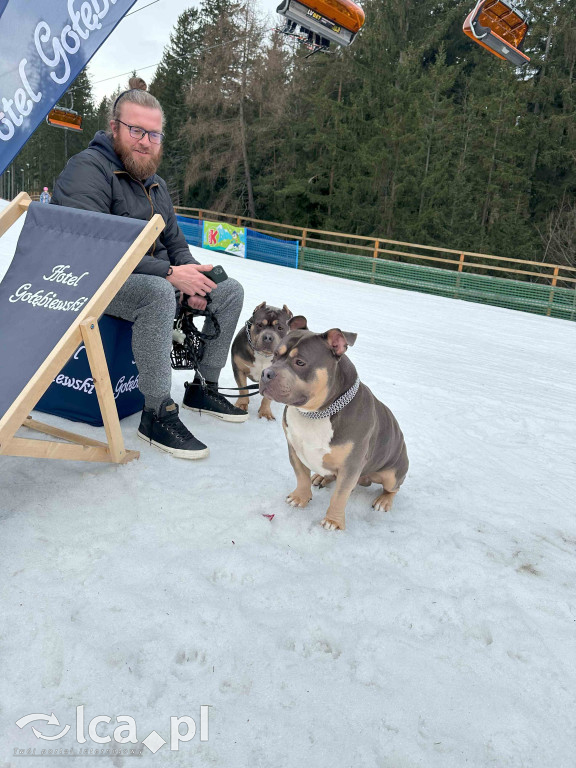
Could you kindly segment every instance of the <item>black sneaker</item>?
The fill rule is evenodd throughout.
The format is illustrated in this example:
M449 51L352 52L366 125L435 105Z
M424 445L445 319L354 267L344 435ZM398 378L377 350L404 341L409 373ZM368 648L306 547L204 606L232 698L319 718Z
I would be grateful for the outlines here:
M162 450L169 453L178 458L191 459L199 459L207 457L209 453L208 447L194 437L180 420L178 414L178 405L169 399L162 404L158 413L151 409L144 408L137 434L142 439Z
M225 421L234 422L245 422L248 418L248 413L245 411L232 405L223 395L219 394L216 388L212 385L208 384L204 387L201 383L197 382L190 383L185 382L185 394L183 400L183 407L190 410L207 413Z

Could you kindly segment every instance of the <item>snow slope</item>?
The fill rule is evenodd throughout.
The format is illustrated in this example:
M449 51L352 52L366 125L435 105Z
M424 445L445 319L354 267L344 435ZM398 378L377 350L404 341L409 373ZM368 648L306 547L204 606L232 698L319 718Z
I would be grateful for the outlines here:
M308 509L291 509L283 499L295 486L280 422L282 406L273 403L276 423L257 420L258 396L248 422L237 426L186 411L183 420L212 450L204 462L177 461L136 439L137 415L121 422L127 446L141 450L140 460L121 467L0 457L0 660L0 768L36 768L46 762L14 754L14 749L142 749L141 765L234 768L572 768L576 741L576 519L575 323L354 282L219 255L202 260L220 263L246 287L244 321L263 299L307 316L312 329L323 331L335 326L360 334L349 354L365 383L394 410L406 437L412 468L390 514L375 513L370 506L378 488L357 488L349 501L346 532L328 533L319 526L331 491L317 490ZM209 738L162 746L155 754L141 743L153 729L169 743L171 716L191 716L200 728L200 705L209 705ZM96 733L113 736L118 716L131 715L137 725L138 744L97 744L88 737L88 722L97 715L109 716ZM42 415L38 418L102 439L104 431ZM18 728L14 722L25 715L55 712L59 726L40 721ZM15 232L0 239L0 275L14 252ZM78 705L84 705L86 743L77 743L75 718ZM98 766L132 766L131 757L102 755ZM172 395L180 402L186 374L175 372ZM57 741L35 737L32 724L45 736L58 735L66 723L72 729ZM77 756L72 765L94 767L92 756ZM230 366L221 383L234 385Z

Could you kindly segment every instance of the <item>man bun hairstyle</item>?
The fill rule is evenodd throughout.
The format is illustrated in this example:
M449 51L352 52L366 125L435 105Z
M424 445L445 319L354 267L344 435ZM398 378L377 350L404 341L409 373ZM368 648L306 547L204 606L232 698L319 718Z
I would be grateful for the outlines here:
M129 81L129 89L147 91L147 84L142 78L138 77L132 77Z
M136 76L129 79L129 89L121 93L116 99L111 108L109 119L114 120L120 119L121 112L121 108L124 103L133 103L141 106L159 110L162 114L162 120L164 123L164 113L159 101L153 95L147 91L147 83L141 78Z

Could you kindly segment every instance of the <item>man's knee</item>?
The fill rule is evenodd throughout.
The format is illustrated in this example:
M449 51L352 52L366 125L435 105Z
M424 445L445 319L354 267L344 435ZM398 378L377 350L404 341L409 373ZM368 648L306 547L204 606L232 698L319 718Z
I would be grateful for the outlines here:
M233 294L239 302L243 303L244 295L244 290L242 285L238 281L233 278L228 278L231 283L231 287Z
M173 318L176 312L176 295L173 286L165 279L153 276L145 276L147 279L145 285L145 289L141 301L141 307L154 307L163 315L165 314Z
M154 276L137 274L129 277L106 309L106 313L133 322L144 313L152 312L167 316L174 317L176 306L176 299L174 290L171 284L164 279Z
M244 296L244 291L243 287L238 281L233 278L229 278L218 285L218 288L212 293L212 300L215 308L222 305L242 307Z
M147 291L152 299L162 303L175 304L175 292L173 286L165 279L153 276L146 276L151 278L147 282Z

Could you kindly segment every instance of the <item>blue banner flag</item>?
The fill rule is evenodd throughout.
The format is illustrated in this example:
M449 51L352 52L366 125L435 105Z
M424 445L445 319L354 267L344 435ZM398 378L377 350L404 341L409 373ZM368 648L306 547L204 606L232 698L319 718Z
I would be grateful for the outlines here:
M18 153L37 127L62 96L136 0L38 0L0 0L0 175Z

